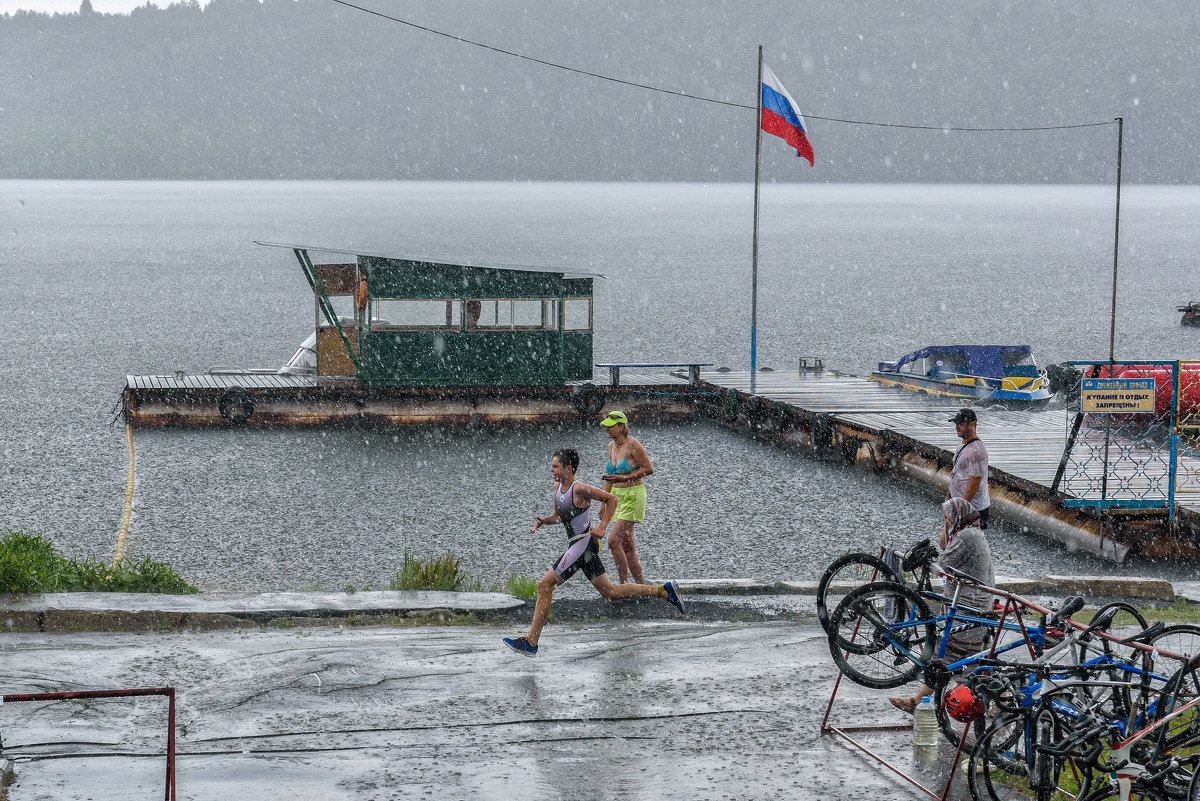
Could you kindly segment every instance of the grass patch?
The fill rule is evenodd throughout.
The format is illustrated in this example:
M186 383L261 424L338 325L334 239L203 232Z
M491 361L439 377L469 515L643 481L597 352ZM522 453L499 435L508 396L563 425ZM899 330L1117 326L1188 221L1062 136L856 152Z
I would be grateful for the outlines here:
M486 583L481 578L468 575L462 566L461 559L450 553L435 556L423 561L406 551L401 571L394 575L389 582L389 590L406 590L474 592L506 592L526 601L536 596L536 580L511 575L506 584Z
M1153 606L1135 605L1150 625L1160 621L1169 624L1188 623L1200 624L1200 604L1191 603L1181 596L1177 596L1173 604L1161 606ZM1089 623L1098 609L1086 609L1072 616L1072 620L1081 623Z
M433 557L425 561L421 561L406 551L404 555L402 570L390 580L389 589L397 590L457 591L470 581L461 566L461 559L449 553Z
M1174 604L1170 606L1142 610L1148 622L1152 624L1158 620L1169 624L1178 623L1200 623L1200 605L1191 603L1181 596L1177 596Z
M80 560L63 557L45 537L8 530L0 540L0 592L23 593L54 592L132 592L178 594L192 594L200 591L189 584L169 565L148 558L136 562L125 558L114 564L99 561L93 555Z
M511 595L522 600L531 600L536 597L537 589L537 581L533 579L513 575L509 577L505 590Z

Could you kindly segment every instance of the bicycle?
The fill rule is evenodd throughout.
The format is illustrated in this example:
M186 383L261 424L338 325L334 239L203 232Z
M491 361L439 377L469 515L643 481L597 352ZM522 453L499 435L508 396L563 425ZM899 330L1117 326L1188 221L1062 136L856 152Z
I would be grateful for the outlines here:
M943 572L958 580L953 594L950 598L927 591L923 594L907 586L888 581L869 583L849 593L833 613L828 637L832 656L840 669L855 682L874 689L891 689L910 682L929 666L935 655L944 658L953 634L976 626L1022 634L1021 639L996 647L993 654L1006 652L1025 645L1028 640L1037 649L1043 645L1046 633L1045 623L1030 627L1021 622L1001 624L992 614L994 610L982 611L958 603L958 596L964 583L981 584L965 574L947 567ZM954 672L988 656L978 653L944 665L945 670ZM946 602L947 612L936 615L930 613L924 597ZM1074 612L1083 607L1083 598L1075 596L1070 601ZM939 636L937 628L940 623L943 627Z
M1069 764L1076 787L1072 797L1089 798L1098 773L1124 771L1128 764L1136 765L1131 776L1178 799L1188 779L1175 774L1179 764L1163 760L1160 756L1200 740L1200 721L1188 701L1200 701L1200 682L1195 659L1185 661L1160 690L1152 684L1163 677L1152 669L1158 650L1143 649L1141 669L1103 657L1088 663L1066 667L1045 661L1026 665L995 664L992 676L981 671L965 679L966 685L1004 710L973 747L968 763L968 780L973 797L1001 801L1014 789L1022 795L1045 801L1058 792L1062 770ZM1166 629L1160 622L1141 634L1121 641L1125 645L1151 642ZM1097 627L1095 623L1081 632L1074 632L1053 652L1071 645L1070 639L1086 640ZM1112 676L1117 669L1136 676L1137 682L1125 680L1086 678L1091 674ZM1039 679L1013 691L1022 674ZM1094 791L1096 799L1111 797L1103 786ZM1153 748L1147 748L1147 735L1157 732ZM1100 759L1109 750L1107 761Z

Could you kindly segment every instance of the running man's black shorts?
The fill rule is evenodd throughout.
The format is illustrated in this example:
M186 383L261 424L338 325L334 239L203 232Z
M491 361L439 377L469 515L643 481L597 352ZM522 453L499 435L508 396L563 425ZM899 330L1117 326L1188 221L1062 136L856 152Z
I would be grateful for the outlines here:
M581 569L589 582L607 573L599 554L599 540L588 535L586 543L582 540L572 544L552 566L564 582Z

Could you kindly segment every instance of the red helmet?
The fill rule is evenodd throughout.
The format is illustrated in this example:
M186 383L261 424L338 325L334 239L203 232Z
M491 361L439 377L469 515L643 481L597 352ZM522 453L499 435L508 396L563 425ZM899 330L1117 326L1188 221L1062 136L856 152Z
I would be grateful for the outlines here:
M982 703L966 685L960 684L952 689L946 696L943 706L947 714L956 721L968 723L975 720L983 715L984 707Z

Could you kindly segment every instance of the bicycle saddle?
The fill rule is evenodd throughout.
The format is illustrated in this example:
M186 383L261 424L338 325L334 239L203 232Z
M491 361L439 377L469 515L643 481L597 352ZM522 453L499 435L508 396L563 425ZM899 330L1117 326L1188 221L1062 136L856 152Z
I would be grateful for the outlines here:
M924 539L913 546L907 553L902 561L902 569L906 572L912 572L932 562L937 558L938 552L936 546L932 545L929 539Z
M948 566L942 566L940 569L944 572L960 582L970 584L983 584L980 580L958 569Z
M1118 642L1123 645L1128 645L1141 642L1143 643L1147 640L1155 638L1165 630L1166 625L1163 621L1158 621L1145 630Z
M1069 617L1083 608L1085 604L1085 598L1079 594L1065 598L1060 609L1052 615L1050 622L1051 626L1061 627L1064 619Z

